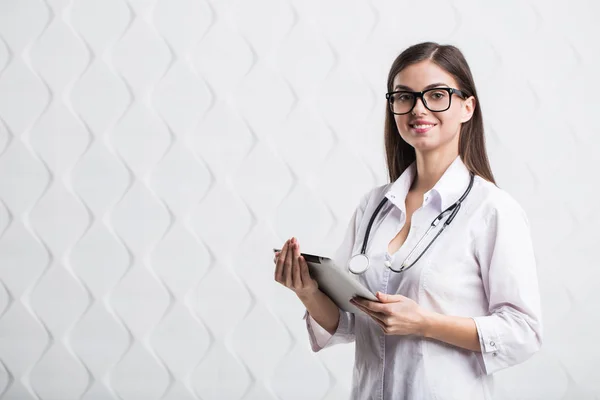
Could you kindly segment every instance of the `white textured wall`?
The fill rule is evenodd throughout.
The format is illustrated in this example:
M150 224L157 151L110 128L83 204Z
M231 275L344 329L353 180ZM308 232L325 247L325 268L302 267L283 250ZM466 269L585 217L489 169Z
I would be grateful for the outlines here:
M545 324L544 349L522 365L497 373L498 399L588 400L600 398L598 293L600 274L597 252L599 242L598 171L600 92L599 1L361 0L0 0L0 397L4 399L345 399L349 394L354 345L337 346L317 354L310 352L299 300L273 280L272 248L292 236L298 237L304 251L332 254L362 193L386 181L382 137L387 71L394 58L407 46L425 40L456 44L463 50L474 72L486 123L489 155L498 184L518 199L530 216L537 256Z

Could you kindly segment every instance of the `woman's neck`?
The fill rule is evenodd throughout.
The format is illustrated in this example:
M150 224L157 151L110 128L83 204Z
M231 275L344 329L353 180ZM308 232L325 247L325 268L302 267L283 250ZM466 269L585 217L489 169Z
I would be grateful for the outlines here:
M425 153L425 154L417 152L416 161L416 167L417 171L416 176L411 186L411 191L419 193L424 193L432 189L442 176L447 169L458 156L458 152L437 152Z

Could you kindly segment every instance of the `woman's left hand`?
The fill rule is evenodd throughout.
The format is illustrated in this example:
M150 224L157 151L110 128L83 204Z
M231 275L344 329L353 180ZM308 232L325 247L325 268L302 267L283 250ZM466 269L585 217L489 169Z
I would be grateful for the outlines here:
M380 302L375 302L363 298L357 297L351 300L352 304L370 316L374 321L380 325L386 335L415 335L424 336L429 312L421 307L414 300L398 294L394 295L377 292L377 296Z

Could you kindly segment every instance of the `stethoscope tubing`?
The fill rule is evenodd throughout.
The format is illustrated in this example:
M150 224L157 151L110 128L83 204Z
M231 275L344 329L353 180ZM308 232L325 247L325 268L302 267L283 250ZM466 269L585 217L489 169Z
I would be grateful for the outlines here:
M413 266L426 252L445 229L446 227L450 225L460 209L462 203L468 195L473 185L474 179L474 174L470 172L470 181L468 187L461 197L453 204L443 211L433 220L425 233L420 239L405 259L400 270L394 270L390 264L389 268L396 272L402 272ZM452 212L433 239L421 253L417 259L409 265L405 265L406 262L433 228L435 228L448 212ZM363 242L360 255L364 256L367 261L367 268L359 273L354 272L349 266L350 273L360 274L368 269L369 261L366 255L366 249L373 222L383 206L385 205L388 200L385 196L375 210L369 221Z

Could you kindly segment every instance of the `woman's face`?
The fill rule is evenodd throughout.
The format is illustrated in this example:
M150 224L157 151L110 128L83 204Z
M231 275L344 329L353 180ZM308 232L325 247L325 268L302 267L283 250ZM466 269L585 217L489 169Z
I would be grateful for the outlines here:
M448 110L441 112L432 112L424 106L421 99L417 99L416 103L412 111L406 114L394 116L399 133L403 139L421 153L446 148L451 148L458 152L458 141L461 124L471 118L475 104L474 96L463 101L455 92L451 98L451 104ZM448 87L460 89L452 76L431 61L426 60L419 63L408 66L395 76L392 90L422 91L432 87ZM450 95L446 92L440 92L439 96L445 94ZM427 104L432 108L433 100Z

